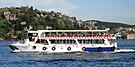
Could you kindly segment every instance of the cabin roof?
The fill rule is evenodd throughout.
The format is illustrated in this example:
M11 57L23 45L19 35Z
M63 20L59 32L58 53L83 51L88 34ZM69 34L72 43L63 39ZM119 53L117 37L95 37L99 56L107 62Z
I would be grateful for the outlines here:
M40 32L107 32L109 30L37 30Z
M109 30L38 30L36 31L28 31L28 33L32 33L45 32L107 32Z

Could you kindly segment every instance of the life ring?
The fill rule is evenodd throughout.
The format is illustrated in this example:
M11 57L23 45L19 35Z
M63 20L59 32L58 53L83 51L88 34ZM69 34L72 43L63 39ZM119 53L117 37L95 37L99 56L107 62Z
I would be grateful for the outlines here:
M67 50L70 51L71 49L71 47L68 47Z
M114 51L116 49L114 45L112 48L111 46L111 50Z
M48 48L44 47L41 49L45 50Z
M36 46L33 46L33 49L36 49Z
M83 52L85 49L85 47L82 47Z
M101 51L103 49L100 47L96 50Z
M53 52L55 50L57 49L54 47L52 47Z

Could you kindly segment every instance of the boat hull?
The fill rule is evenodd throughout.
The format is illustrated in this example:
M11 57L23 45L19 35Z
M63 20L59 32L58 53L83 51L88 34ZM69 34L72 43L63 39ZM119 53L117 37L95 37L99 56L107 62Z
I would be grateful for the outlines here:
M10 44L9 46L13 51L14 52L42 52L51 53L55 53L70 52L113 52L117 50L117 46L113 45L100 45L96 46L84 45L79 46L81 45L49 45L35 44Z

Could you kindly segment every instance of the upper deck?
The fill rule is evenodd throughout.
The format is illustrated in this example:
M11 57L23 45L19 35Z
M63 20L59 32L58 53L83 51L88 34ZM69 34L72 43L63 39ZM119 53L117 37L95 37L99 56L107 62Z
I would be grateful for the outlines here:
M38 32L40 36L40 38L45 39L45 38L48 39L101 39L105 38L110 39L114 39L116 38L108 33L109 30L38 30Z
M116 37L109 34L108 31L110 30L39 30L35 31L29 31L27 32L31 34L32 32L34 36L34 37L38 37L38 39L116 39Z

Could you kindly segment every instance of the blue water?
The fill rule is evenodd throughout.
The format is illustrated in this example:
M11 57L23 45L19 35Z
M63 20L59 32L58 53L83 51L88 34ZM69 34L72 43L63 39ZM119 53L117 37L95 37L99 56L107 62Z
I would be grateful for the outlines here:
M72 53L68 54L52 54L36 53L12 53L10 47L9 49L8 45L13 42L11 41L0 41L0 67L102 67L100 66L105 67L135 67L135 52L125 53L76 53L70 54ZM134 49L135 51L135 40L117 40L119 49Z

